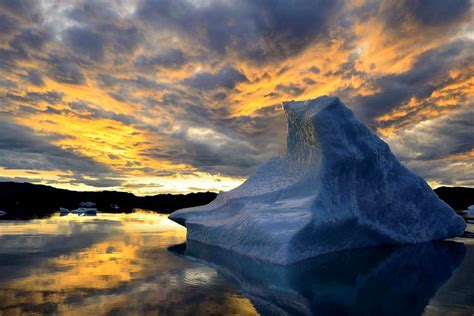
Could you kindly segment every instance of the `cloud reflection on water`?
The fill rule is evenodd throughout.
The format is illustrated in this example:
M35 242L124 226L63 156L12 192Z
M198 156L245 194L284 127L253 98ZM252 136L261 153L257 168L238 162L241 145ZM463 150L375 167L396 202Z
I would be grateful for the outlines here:
M40 313L79 314L106 314L119 311L123 313L142 313L148 311L167 313L175 312L205 314L221 311L242 314L256 314L255 310L249 301L231 290L217 275L215 270L205 265L174 256L166 250L168 246L185 241L185 230L168 220L166 216L148 213L128 214L100 214L96 217L59 216L48 219L18 222L0 222L0 314Z

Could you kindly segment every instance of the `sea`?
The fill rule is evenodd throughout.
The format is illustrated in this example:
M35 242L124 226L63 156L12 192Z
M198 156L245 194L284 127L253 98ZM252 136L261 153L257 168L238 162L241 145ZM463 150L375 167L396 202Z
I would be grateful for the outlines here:
M0 315L272 315L474 315L474 239L466 237L413 245L357 249L324 255L287 267L270 264L223 250L186 240L186 229L169 220L166 215L140 210L126 214L99 213L95 216L81 216L74 214L63 216L56 214L48 218L12 221L0 221ZM468 224L468 231L474 231L474 224Z

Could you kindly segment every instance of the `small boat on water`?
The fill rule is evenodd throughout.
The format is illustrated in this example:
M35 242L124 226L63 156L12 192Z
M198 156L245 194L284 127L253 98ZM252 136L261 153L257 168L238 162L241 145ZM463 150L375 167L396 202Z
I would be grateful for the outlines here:
M3 216L7 214L7 212L3 211L0 210L0 216Z
M80 207L76 209L72 210L68 210L70 209L60 207L59 214L62 216L68 215L69 213L74 214L81 216L87 215L88 216L94 216L97 214L98 210L97 208L91 207Z
M78 207L80 208L71 211L71 213L81 215L96 215L98 211L98 209L97 208L89 207Z

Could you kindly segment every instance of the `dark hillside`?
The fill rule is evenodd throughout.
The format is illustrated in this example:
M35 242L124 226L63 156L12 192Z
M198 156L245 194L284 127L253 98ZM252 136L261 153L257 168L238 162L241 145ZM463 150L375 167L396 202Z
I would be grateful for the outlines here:
M168 213L181 208L197 206L206 204L214 200L217 194L213 192L181 194L163 194L151 196L139 197L131 193L112 191L90 192L82 192L66 190L43 185L37 185L28 183L0 182L0 210L6 211L7 215L0 217L0 219L28 218L48 216L57 211L60 206L72 209L78 207L80 202L95 202L100 211L113 212L129 212L136 208L141 208L155 211L161 213ZM464 210L470 205L474 205L474 188L460 187L440 187L434 190L437 195L455 210ZM118 205L118 209L111 208L112 203Z
M0 210L6 211L7 215L0 217L2 219L23 218L27 218L47 216L58 211L58 207L64 207L72 209L78 207L80 202L95 202L100 211L113 212L128 212L136 208L141 208L155 211L161 213L170 213L175 210L182 208L203 205L210 202L216 197L216 193L208 192L202 193L176 194L163 194L152 196L138 197L131 193L111 191L93 192L82 192L59 189L48 186L26 183L0 182ZM118 209L111 208L112 204L118 205Z
M462 210L466 210L469 205L474 205L474 188L464 187L440 187L434 190L437 195L449 205L454 209L458 211Z

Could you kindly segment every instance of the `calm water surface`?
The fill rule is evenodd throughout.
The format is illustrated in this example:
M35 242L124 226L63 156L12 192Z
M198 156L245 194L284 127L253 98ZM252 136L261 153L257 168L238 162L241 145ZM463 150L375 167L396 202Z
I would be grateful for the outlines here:
M131 214L99 214L95 217L80 217L75 215L28 221L0 221L0 315L37 314L37 313L91 315L117 314L204 315L307 314L336 315L474 315L474 239L459 239L449 242L437 242L411 246L357 250L322 256L288 268L273 266L220 250L195 243L185 244L186 230L168 220L165 215L138 212Z

